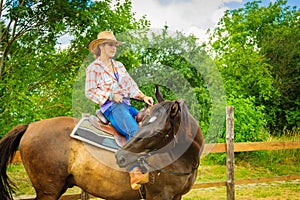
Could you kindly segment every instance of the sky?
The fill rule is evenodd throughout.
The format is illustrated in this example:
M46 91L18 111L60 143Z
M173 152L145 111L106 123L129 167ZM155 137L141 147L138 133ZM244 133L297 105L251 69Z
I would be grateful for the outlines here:
M226 10L244 7L245 3L253 0L131 0L132 4L132 10L138 19L144 16L150 21L152 29L157 30L155 29L161 30L166 24L170 31L180 31L188 35L193 33L201 42L208 40L207 30L215 27ZM61 48L67 47L70 39L69 35L62 36L59 41ZM286 5L300 7L300 0L288 0ZM268 6L270 2L274 2L276 0L262 0L262 5ZM115 0L111 3L114 4ZM121 0L123 3L125 0Z
M208 28L214 28L226 10L230 9L234 9L243 7L245 3L251 0L132 0L132 10L136 13L136 17L140 18L145 15L148 20L150 20L152 29L162 29L166 25L168 26L170 31L175 31L177 30L187 34L193 34L197 37L202 41L205 41L207 38L206 32ZM288 0L287 5L292 6L296 6L300 7L300 0ZM267 6L270 2L274 2L276 0L262 0L262 4Z

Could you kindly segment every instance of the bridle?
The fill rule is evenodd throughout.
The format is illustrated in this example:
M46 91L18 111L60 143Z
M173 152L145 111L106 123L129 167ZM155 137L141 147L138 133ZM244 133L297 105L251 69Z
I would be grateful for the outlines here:
M196 166L192 167L192 168L190 171L186 172L172 171L161 169L159 169L150 164L147 158L153 155L155 155L151 153L156 150L157 150L157 148L153 148L155 149L153 150L148 153L141 155L143 156L138 157L137 161L140 167L142 172L145 173L151 171L155 171L158 173L164 173L176 175L183 175L181 176L193 174L195 170L197 170L200 164L200 162L198 161ZM174 149L177 143L178 145L178 141L175 134L174 136L174 141L173 139L174 145L173 143L173 147ZM172 127L165 136L163 140L167 140L170 137L169 132L173 131L172 130Z
M158 173L164 173L176 175L181 175L181 176L193 174L195 170L197 170L200 163L201 162L197 162L197 165L190 170L191 171L186 172L172 171L161 169L156 168L150 164L147 158L153 155L151 152L159 150L158 149L158 147L154 147L153 150L148 153L141 155L143 156L138 157L137 161L140 166L142 172L145 173L151 171L155 171ZM162 140L163 142L168 140L172 134L173 128L175 125L173 121L171 121L171 127L168 131L164 136ZM173 144L173 148L175 148L178 143L178 138L177 140L176 134L173 135L174 139L172 140ZM180 112L181 112L181 110L177 111ZM136 100L135 98L134 100Z
M158 169L153 166L148 162L147 158L151 156L150 152L149 154L147 154L138 158L137 161L140 166L141 169L143 173L145 173L149 171L156 171L158 173L164 173L176 175L181 175L181 176L193 174L195 170L197 170L200 164L200 162L199 161L195 167L192 167L191 171L186 172L172 171L162 169Z

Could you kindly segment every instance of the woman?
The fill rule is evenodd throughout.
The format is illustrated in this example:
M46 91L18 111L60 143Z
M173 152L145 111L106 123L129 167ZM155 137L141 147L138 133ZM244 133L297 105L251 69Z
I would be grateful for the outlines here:
M117 46L121 44L115 37L112 31L104 31L99 33L97 38L89 43L89 51L94 54L95 54L96 58L88 67L86 71L86 76L85 93L88 98L100 106L100 110L103 114L110 122L115 129L121 134L125 136L127 141L134 136L138 129L138 124L135 119L138 112L130 103L129 97L142 99L143 101L151 106L153 105L153 99L143 94L139 89L135 82L128 73L122 63L113 59L114 55L115 55ZM131 184L133 189L138 189L143 181L148 179L147 174L142 174L137 167L132 167L133 169L131 174Z
M138 130L138 125L135 119L138 112L130 103L129 97L142 99L146 103L152 106L153 104L153 99L143 94L139 89L135 82L128 73L122 63L113 59L116 52L116 48L121 43L115 39L113 32L109 31L99 32L97 39L90 42L89 47L90 52L94 53L96 57L96 60L88 66L86 73L86 86L85 91L87 98L100 105L100 110L111 123L114 128L121 134L126 137L127 142Z

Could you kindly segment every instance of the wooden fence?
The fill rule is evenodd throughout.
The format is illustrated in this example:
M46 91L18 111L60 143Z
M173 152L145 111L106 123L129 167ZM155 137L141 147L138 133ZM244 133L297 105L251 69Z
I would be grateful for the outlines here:
M272 177L267 177L246 179L242 179L234 180L234 152L258 151L265 150L271 151L274 150L279 150L296 149L300 148L300 141L269 142L254 142L234 143L234 124L233 107L229 106L230 107L226 107L226 143L209 144L205 144L203 154L212 153L226 153L226 180L224 181L210 182L194 184L193 189L205 188L221 186L227 186L227 199L231 200L235 199L235 191L234 186L240 184L247 184L268 182L277 181L282 181L300 179L300 174ZM59 200L69 200L80 199L85 200L89 199L89 195L83 191L81 194L63 195ZM22 162L20 155L20 152L16 152L13 162ZM15 198L18 200L34 200L34 197L30 197L26 198L20 197L22 198Z
M296 149L300 148L300 141L286 141L284 142L260 142L238 143L234 143L234 152L258 151L261 150L279 150ZM272 177L266 177L246 179L242 179L234 180L234 185L247 184L260 183L276 181L280 181L293 180L300 179L300 175L294 174L296 175L291 175ZM226 143L219 143L215 144L205 144L204 153L219 153L226 152ZM208 188L210 187L227 186L225 179L224 181L210 182L194 184L192 189ZM66 195L62 196L60 200L86 199L86 197L81 197L87 195L83 193L82 194L78 194ZM21 160L20 153L16 152L13 162L22 162ZM15 198L21 200L34 200L34 197L30 197L26 198Z

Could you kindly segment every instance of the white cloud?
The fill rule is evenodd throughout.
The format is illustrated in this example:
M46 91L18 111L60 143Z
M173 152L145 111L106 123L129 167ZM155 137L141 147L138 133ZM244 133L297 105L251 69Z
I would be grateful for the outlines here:
M132 8L135 13L136 11L136 17L139 18L145 15L147 19L151 21L151 28L163 28L166 24L171 31L178 30L188 34L193 34L203 40L207 39L207 36L205 34L206 30L215 26L224 13L229 8L224 6L224 2L228 3L230 1L240 2L242 0L213 0L209 1L205 0L179 0L175 1L150 0L145 1L143 0L132 0Z
M60 49L61 50L66 49L70 46L70 42L73 38L74 40L74 37L67 33L63 35L59 38L58 39L56 47L56 49Z

